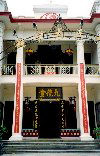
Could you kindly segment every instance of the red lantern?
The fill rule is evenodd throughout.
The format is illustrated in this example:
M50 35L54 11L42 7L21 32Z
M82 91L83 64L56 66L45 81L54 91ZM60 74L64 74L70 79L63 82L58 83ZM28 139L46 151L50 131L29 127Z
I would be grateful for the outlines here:
M69 56L73 54L73 50L70 48L70 44L69 47L69 48L65 50L65 54L66 52Z

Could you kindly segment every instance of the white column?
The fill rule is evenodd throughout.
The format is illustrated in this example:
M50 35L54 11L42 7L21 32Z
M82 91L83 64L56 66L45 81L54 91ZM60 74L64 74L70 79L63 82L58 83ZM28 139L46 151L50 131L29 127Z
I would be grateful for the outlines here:
M78 66L80 63L84 63L84 41L82 40L77 40L77 62Z
M85 63L84 58L84 41L82 40L78 40L77 43L77 60L78 68L79 80L78 87L79 103L79 114L80 128L81 134L80 139L83 140L92 140L92 136L91 138L90 134L89 122L88 113L87 97L86 85L85 80L85 65L84 61Z
M97 43L97 53L98 59L99 69L99 73L100 71L100 39ZM98 24L95 29L97 36L99 36L100 36L100 24ZM100 37L99 37L99 38L100 38Z
M2 74L2 69L3 59L2 61L3 55L3 51L2 53L3 49L3 39L5 26L4 25L1 21L0 23L0 77ZM3 87L0 83L0 102L3 102Z
M1 53L3 50L3 38L5 26L4 25L1 21L0 23L0 76L2 73L2 64L3 60L1 60L3 57L3 53Z
M15 90L14 105L13 121L12 131L12 135L10 139L8 140L14 140L12 141L16 140L14 141L18 140L22 140L22 136L21 133L22 129L22 125L23 109L23 84L22 80L23 74L23 47L19 47L21 48L17 48L16 64L16 79Z

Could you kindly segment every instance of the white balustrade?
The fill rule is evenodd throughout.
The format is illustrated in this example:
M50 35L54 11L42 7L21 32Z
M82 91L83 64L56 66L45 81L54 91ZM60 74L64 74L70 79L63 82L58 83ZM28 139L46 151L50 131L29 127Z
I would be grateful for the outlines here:
M26 75L59 75L74 74L78 74L78 66L76 65L69 65L63 64L65 65L61 64L60 65L56 64L58 65L54 64L56 65L48 64L45 65L41 64L31 64L29 65L24 65L25 76ZM16 68L15 66L17 65L8 64L6 64L2 66L2 73L0 74L5 75L12 75L16 74ZM85 74L92 75L100 75L100 69L99 65L86 65L85 70Z
M31 74L32 75L43 75L41 74L48 75L57 75L55 74L59 75L58 74L62 75L69 74L77 74L78 72L77 65L54 65L48 64L50 65L46 64L48 65L42 65L38 64L40 65L34 64L32 65L25 65L25 75Z
M54 65L50 64L42 65L44 64L31 64L29 65L24 65L25 76L26 75L59 75L74 74L78 74L78 66L76 65L69 65L63 64L57 65L59 64L55 65L57 64ZM16 74L16 68L15 66L17 65L10 64L6 64L2 66L2 73L0 74L5 75L12 75ZM100 69L99 65L86 65L85 70L85 74L92 75L100 75Z
M100 70L99 72L100 68L99 65L86 65L85 70L85 74L92 75L100 75Z
M14 75L16 72L15 65L9 64L5 64L7 65L3 65L2 68L2 75Z

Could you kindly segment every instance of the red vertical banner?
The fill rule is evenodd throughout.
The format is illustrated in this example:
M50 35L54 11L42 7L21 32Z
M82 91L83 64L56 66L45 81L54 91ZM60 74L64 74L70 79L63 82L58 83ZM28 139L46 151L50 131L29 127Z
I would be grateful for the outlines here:
M20 94L21 80L21 63L17 63L17 69L16 73L17 77L16 88L16 102L15 115L15 122L14 129L14 133L19 133L19 126L20 112Z
M87 104L85 91L86 91L85 85L85 81L84 70L84 64L80 64L80 75L81 89L81 95L82 103L82 107L83 121L84 133L88 133L88 115L87 112L88 114L87 109Z

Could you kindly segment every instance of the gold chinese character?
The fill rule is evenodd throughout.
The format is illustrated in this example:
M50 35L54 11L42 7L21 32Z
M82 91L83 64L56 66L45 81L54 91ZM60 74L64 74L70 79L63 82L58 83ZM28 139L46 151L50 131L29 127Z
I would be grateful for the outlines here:
M54 94L54 96L60 97L60 95L57 89L55 89Z
M40 93L40 97L43 98L46 92L46 91L42 89L39 93Z
M47 95L47 96L51 97L52 95L52 89L48 89L46 93Z

